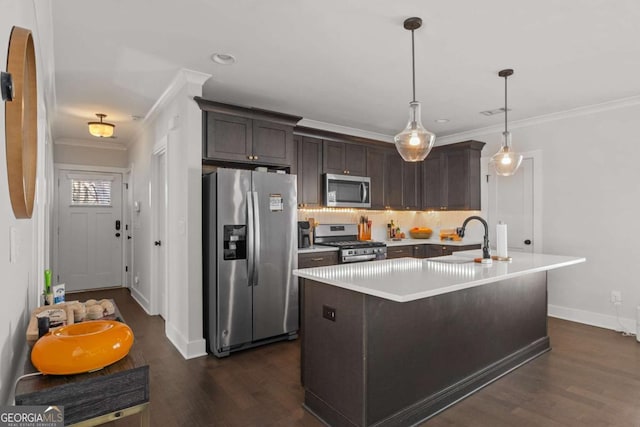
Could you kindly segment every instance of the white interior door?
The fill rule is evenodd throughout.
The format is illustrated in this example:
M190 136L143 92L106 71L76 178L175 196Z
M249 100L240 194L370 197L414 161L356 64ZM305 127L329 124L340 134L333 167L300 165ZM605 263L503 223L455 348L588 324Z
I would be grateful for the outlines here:
M80 171L60 170L58 180L58 232L57 265L59 270L56 275L56 283L65 283L67 291L87 290L107 287L122 286L123 269L122 264L123 255L122 240L126 235L122 218L122 176L118 173L95 173Z
M154 281L156 289L158 314L166 319L166 260L166 222L167 200L166 158L166 150L155 156L155 200L154 211L156 215L155 230L156 239L154 243L156 252L155 271L156 276Z
M133 198L132 175L131 171L129 171L124 175L123 192L124 190L123 198L124 208L123 206L124 229L122 235L124 250L125 279L123 285L130 288L133 282L133 277L132 273L133 269L133 231L132 227L133 207Z
M514 175L509 177L497 176L490 166L488 172L489 199L488 220L491 238L495 247L495 235L496 224L501 221L507 225L508 251L536 252L537 239L534 235L535 214L534 191L534 157L525 157L521 165Z

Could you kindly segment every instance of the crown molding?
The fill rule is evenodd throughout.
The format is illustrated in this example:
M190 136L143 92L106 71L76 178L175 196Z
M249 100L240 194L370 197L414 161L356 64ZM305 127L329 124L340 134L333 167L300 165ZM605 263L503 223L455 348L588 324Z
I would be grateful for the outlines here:
M113 150L126 151L128 147L123 143L114 141L108 138L106 139L102 139L101 142L85 139L59 138L54 140L54 145L61 145L81 147L88 148L92 148Z
M202 92L202 85L213 75L183 68L178 71L170 83L162 94L154 104L145 116L134 137L129 140L129 144L140 139L140 135L143 131L156 117L163 108L170 103L183 87L187 86L189 90L189 96L201 96Z
M314 120L304 118L298 122L297 126L299 126L317 129L343 134L356 136L391 143L393 143L393 137L385 134L358 129Z
M640 96L630 97L606 102L548 114L515 121L509 123L509 128L514 129L523 128L560 120L594 114L602 112L625 108L640 106ZM443 145L484 135L497 133L501 133L504 129L503 124L499 124L441 136L436 138L436 145Z

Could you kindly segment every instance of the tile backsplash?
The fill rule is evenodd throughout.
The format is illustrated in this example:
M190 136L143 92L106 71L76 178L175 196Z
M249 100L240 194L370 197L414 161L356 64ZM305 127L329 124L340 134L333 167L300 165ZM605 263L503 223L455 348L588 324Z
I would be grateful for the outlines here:
M372 221L372 239L382 241L386 239L387 224L392 220L409 238L409 229L416 227L431 227L436 237L441 229L454 229L461 226L466 218L473 215L480 215L480 211L378 211L350 209L299 209L298 214L298 220L302 221L313 218L316 223L326 224L345 223L358 223L361 216L365 216ZM466 239L482 240L483 235L483 227L478 221L471 221L468 226L466 232Z

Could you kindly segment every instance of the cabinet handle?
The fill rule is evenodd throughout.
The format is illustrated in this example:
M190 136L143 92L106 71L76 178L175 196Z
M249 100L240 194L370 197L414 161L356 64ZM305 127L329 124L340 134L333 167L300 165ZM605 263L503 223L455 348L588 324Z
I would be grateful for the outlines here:
M246 157L250 160L253 160L253 156L250 155Z
M316 258L311 258L311 261L317 262L319 261L323 261L324 259L323 257L320 257Z
M255 160L258 160L260 158L257 156L253 156L254 161Z

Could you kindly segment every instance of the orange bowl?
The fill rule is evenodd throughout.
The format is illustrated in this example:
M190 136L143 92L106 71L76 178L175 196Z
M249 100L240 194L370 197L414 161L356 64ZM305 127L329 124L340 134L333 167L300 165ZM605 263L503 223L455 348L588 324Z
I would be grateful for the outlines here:
M116 362L127 355L134 341L133 331L124 323L108 320L97 320L73 324L56 329L43 336L34 344L31 354L31 359L34 367L44 374L64 375L82 373L97 370Z

